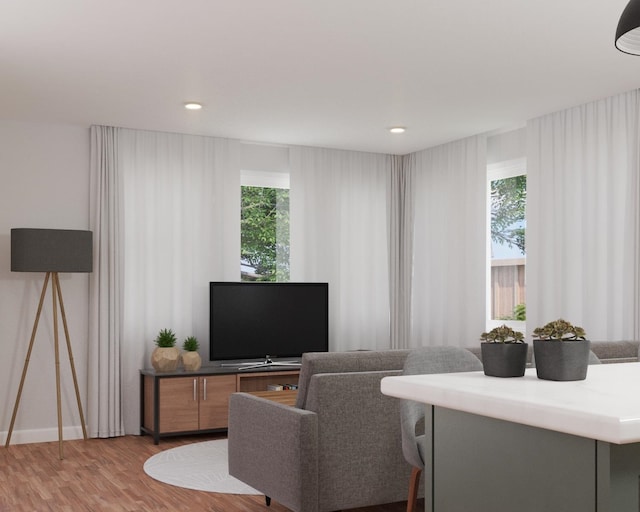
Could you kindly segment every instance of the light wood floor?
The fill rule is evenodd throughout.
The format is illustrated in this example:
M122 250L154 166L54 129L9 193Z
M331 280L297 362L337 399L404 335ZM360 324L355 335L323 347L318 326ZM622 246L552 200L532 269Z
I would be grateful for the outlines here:
M146 512L161 511L184 512L287 512L287 509L274 501L267 508L263 496L241 496L210 493L179 488L153 480L144 473L143 464L148 457L163 450L188 443L217 438L212 436L164 438L157 447L149 436L127 436L119 438L64 441L64 461L58 458L58 442L5 446L0 447L0 512L121 512ZM406 502L381 506L353 509L348 512L405 512Z

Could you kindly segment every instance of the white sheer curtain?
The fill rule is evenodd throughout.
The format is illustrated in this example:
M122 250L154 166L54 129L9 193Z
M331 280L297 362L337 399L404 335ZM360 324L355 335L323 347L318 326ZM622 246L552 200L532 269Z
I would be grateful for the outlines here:
M330 295L330 351L389 348L389 287L387 195L392 156L325 149L295 147L290 149L291 169L290 215L291 281L325 281L329 283Z
M478 343L479 335L485 330L486 300L486 136L475 136L412 154L404 163L412 175L415 199L411 325L411 346L441 345L470 346Z
M411 322L412 268L415 197L411 168L414 154L403 157L397 156L392 158L390 173L389 198L389 240L390 290L390 320L391 342L391 348L406 348L411 346Z
M639 106L638 90L531 120L527 126L528 161L527 202L527 324L531 329L556 318L562 317L585 328L591 340L638 339L638 276L640 261L638 245L639 233L638 128Z
M176 332L180 344L186 336L193 335L202 341L200 352L204 360L208 360L208 282L212 280L239 280L239 227L240 191L239 146L237 142L214 138L123 129L118 129L116 138L110 128L95 131L106 133L112 147L104 152L110 163L102 166L104 173L96 173L96 178L104 180L102 204L106 217L95 236L99 255L114 266L101 265L94 276L101 287L94 287L92 299L99 298L99 314L91 317L93 354L89 373L92 379L90 403L95 400L100 425L98 435L116 435L120 433L118 425L123 420L126 434L139 434L139 369L147 366L155 337L160 329L171 328ZM101 154L99 137L93 139L96 155ZM111 379L116 380L119 372L122 393ZM103 297L104 281L108 282L109 294ZM118 419L119 410L125 420Z
M125 264L123 306L123 385L128 391L123 398L127 433L137 432L139 419L138 370L147 364L154 345L153 340L161 328L172 328L180 341L191 334L202 341L208 340L208 283L212 280L239 280L239 227L240 192L239 144L233 141L204 137L132 130L121 130L120 148L124 190L124 260ZM204 360L208 360L208 348L204 342L199 350Z
M121 296L123 288L122 273L122 214L121 205L122 193L121 182L117 164L118 146L118 128L92 125L91 129L90 226L94 239L94 270L90 277L90 329L88 353L89 363L87 413L88 435L92 437L116 437L124 434L124 422L121 405L122 396L120 356L120 342L122 338L122 305Z

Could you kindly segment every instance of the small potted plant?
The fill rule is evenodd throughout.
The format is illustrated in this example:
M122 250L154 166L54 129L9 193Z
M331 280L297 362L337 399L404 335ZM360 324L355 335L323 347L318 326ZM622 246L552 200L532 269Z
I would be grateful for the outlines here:
M583 328L574 325L562 319L558 319L535 329L532 334L534 341L534 359L538 378L548 380L565 381L585 380L587 372L590 352L590 343Z
M199 341L193 336L189 336L184 340L183 345L182 361L185 371L196 371L200 369L202 365L201 357L197 351L199 347Z
M153 367L156 371L163 372L175 371L180 361L180 351L175 347L176 339L176 334L170 329L161 329L155 340L156 347L152 353L151 358L151 362Z
M524 336L522 332L516 331L507 325L503 325L481 334L481 353L484 370L485 375L497 377L520 377L524 375L525 371L528 347L528 344L524 342Z

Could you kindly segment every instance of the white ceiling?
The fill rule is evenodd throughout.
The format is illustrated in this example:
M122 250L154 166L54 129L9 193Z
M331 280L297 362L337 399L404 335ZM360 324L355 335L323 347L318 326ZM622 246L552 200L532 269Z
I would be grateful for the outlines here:
M1 119L88 125L97 124L228 137L244 140L404 154L481 132L514 127L533 117L640 87L640 58L619 53L612 44L616 25L627 0L65 0L0 0L0 115ZM203 102L205 110L188 112L181 105L189 100ZM408 127L404 135L390 135L386 129L396 124Z

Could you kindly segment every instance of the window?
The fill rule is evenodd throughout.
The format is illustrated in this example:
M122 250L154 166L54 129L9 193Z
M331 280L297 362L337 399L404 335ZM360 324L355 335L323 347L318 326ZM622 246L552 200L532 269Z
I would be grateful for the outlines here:
M289 176L285 173L275 173L252 171L242 171L241 203L241 252L240 257L242 281L272 281L285 282L289 280Z
M524 330L524 323L526 319L526 295L525 274L526 254L525 245L526 223L525 213L526 201L526 161L522 159L488 165L488 214L489 218L488 251L487 291L488 295L488 329L504 323L516 322L512 326Z

